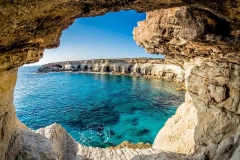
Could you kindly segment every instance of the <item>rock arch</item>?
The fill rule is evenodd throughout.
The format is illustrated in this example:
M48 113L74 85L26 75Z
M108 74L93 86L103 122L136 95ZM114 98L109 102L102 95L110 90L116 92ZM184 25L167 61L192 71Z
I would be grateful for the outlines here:
M24 64L36 62L43 56L43 52L45 48L52 48L58 46L62 30L72 24L75 18L80 17L101 15L107 12L116 11L123 9L134 9L138 11L146 11L148 12L146 21L140 22L138 27L134 29L134 38L138 45L144 48L150 53L165 54L169 61L185 68L185 75L187 91L185 104L179 108L177 114L171 119L167 123L165 127L159 134L153 147L175 152L186 153L197 153L204 151L201 158L217 159L222 158L227 159L239 157L238 153L234 150L238 148L239 140L238 132L240 108L239 103L240 88L239 79L240 57L239 59L240 33L239 0L227 1L205 1L197 0L193 2L181 0L177 1L134 0L130 1L48 1L44 0L40 1L9 2L5 1L0 2L1 10L0 22L4 25L0 25L0 108L0 151L0 159L5 159L10 151L12 156L21 156L22 149L27 146L24 142L28 138L34 138L35 134L29 133L25 125L18 121L15 114L15 109L13 105L13 92L17 76L17 68ZM54 141L56 151L62 151L61 147L58 143L59 139L69 140L65 133L63 137ZM166 127L173 128L184 129L182 133L167 131ZM165 139L162 145L158 146L158 137ZM224 32L218 26L226 26ZM46 140L46 144L51 145L51 142ZM27 157L17 157L20 158L29 158ZM152 11L156 9L162 9L160 10ZM35 153L29 153L30 156ZM46 136L48 134L41 133ZM191 141L188 140L190 136Z

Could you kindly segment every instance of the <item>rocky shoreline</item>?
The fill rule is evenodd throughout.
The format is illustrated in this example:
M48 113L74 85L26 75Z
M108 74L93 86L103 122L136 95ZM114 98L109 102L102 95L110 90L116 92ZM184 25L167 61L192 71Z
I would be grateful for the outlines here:
M46 160L85 159L104 159L109 160L114 159L155 159L187 159L204 160L208 159L215 160L238 160L240 156L240 51L240 0L204 1L200 0L190 1L179 0L175 1L138 0L124 1L50 1L43 0L41 1L2 1L0 13L1 28L0 45L1 54L0 61L0 159L42 159ZM91 17L118 10L135 10L139 12L147 12L146 20L139 22L133 33L134 39L138 45L151 54L162 54L173 63L184 68L186 89L185 101L178 109L175 115L169 119L157 136L151 149L122 149L112 150L81 146L76 144L63 128L55 124L47 127L38 133L33 132L18 120L13 102L13 97L17 76L17 69L22 65L36 62L43 57L43 50L59 47L62 31L72 24L76 18L85 17Z
M124 59L103 59L87 60L75 61L59 62L46 64L41 66L37 71L37 73L60 72L76 72L93 73L91 72L106 73L120 75L142 76L146 78L156 78L170 80L168 81L184 82L184 70L180 67L172 64L168 64L164 59L140 58L126 58Z

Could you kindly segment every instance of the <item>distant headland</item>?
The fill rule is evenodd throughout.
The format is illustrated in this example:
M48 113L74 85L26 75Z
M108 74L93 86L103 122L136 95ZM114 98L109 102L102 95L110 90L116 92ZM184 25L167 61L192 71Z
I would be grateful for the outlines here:
M60 72L98 72L114 74L129 75L142 76L150 78L155 78L166 79L170 81L184 82L184 70L180 67L176 65L167 63L165 59L159 58L142 58L132 58L110 59L95 59L89 60L69 61L59 62L46 64L41 66L37 71L37 73Z

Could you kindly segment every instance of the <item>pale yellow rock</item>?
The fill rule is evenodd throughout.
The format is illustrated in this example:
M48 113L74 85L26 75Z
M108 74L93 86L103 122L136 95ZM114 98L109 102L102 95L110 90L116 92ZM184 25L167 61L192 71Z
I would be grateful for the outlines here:
M185 69L185 76L187 93L185 104L180 107L175 117L170 120L158 135L165 137L169 144L164 142L164 149L179 152L191 153L194 146L196 155L183 156L175 153L164 152L159 150L132 150L122 149L118 151L99 149L78 145L77 159L213 159L230 159L235 160L239 159L240 145L239 137L240 111L240 58L239 54L240 38L240 15L239 0L224 0L219 3L215 1L205 0L186 1L178 0L154 0L108 1L104 0L98 1L42 0L40 1L0 1L0 12L0 43L0 159L59 159L64 158L68 141L67 134L59 127L47 128L46 137L29 130L17 120L13 103L13 91L16 80L16 68L28 63L36 62L42 57L44 48L58 47L62 31L72 24L75 18L81 17L101 15L110 11L117 11L123 9L134 9L138 11L152 11L147 14L147 20L139 23L134 32L134 38L139 46L143 47L149 53L164 54L168 61ZM121 69L112 65L112 70L125 72L126 68L121 65ZM96 65L96 70L104 71L106 68ZM171 77L173 73L167 73L166 77ZM194 136L195 146L191 145ZM201 59L201 63L197 63L197 59ZM183 131L181 133L173 127ZM166 135L160 134L166 131ZM197 109L197 116L194 114ZM184 105L189 106L184 109ZM169 127L169 131L164 130ZM195 126L196 119L198 124ZM189 107L190 103L194 104ZM176 147L171 144L176 144Z
M170 81L184 82L184 70L182 67L172 64L170 64L164 61L164 59L156 59L140 58L136 58L132 59L130 58L127 58L123 59L103 59L87 60L67 62L60 62L47 64L42 66L38 69L38 73L52 72L65 71L79 71L102 72L107 72L125 75L123 74L138 75L142 75L147 77L151 77L169 80Z
M12 103L13 103L13 94L17 76L17 69L13 70L7 71L3 73L0 72L0 159L8 158L5 155L10 144L9 145L12 136L14 132L18 130L26 129L28 128L17 119L15 109Z
M183 103L177 110L176 114L167 121L165 125L160 131L157 135L154 141L153 148L156 149L162 149L162 150L174 152L188 154L193 153L194 151L195 139L194 141L195 127L198 123L197 116L197 111L193 104L191 103Z

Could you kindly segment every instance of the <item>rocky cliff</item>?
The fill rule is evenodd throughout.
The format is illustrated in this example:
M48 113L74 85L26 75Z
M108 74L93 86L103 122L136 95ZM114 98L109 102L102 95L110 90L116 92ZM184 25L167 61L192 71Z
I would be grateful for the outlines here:
M159 59L139 58L141 59L136 58L134 59L104 59L88 60L76 61L64 62L52 63L44 65L39 68L37 72L40 73L52 72L67 71L73 71L98 72L107 72L126 75L139 75L158 78L165 79L172 81L183 82L184 80L184 70L179 66L171 64L164 63L164 59Z
M199 153L203 155L208 159L230 159L233 153L237 153L236 149L238 145L236 138L237 132L240 122L239 112L240 104L240 81L239 48L240 40L238 35L239 31L229 30L228 33L225 19L219 19L207 11L197 10L190 7L177 7L175 8L158 10L147 13L147 17L145 21L139 22L133 33L135 41L149 53L164 53L168 58L172 57L176 63L183 66L185 70L185 80L187 93L185 103L180 106L174 116L170 118L164 127L158 134L154 143L153 148L164 149L162 150L187 154L195 153Z
M109 1L105 0L93 1L65 0L51 1L43 0L39 1L33 0L8 1L2 0L0 4L0 90L0 159L121 159L126 155L125 159L233 159L239 159L240 147L240 113L240 55L240 0L193 0L173 0L169 1L161 0L129 0L121 1L115 0ZM42 131L37 133L30 130L17 119L13 103L13 94L17 73L17 68L24 64L38 61L43 55L44 48L58 47L62 30L66 29L78 17L96 16L112 11L118 11L124 9L132 9L147 12L147 17L145 21L139 22L138 27L134 29L134 38L138 45L142 47L149 53L161 53L165 55L168 62L181 66L185 72L185 81L187 90L185 103L179 107L176 113L166 124L156 138L152 150L129 150L123 149L109 152L96 148L77 147L74 141L59 127L47 127L48 132ZM73 149L71 151L67 150L68 147ZM188 154L184 156L179 153Z

